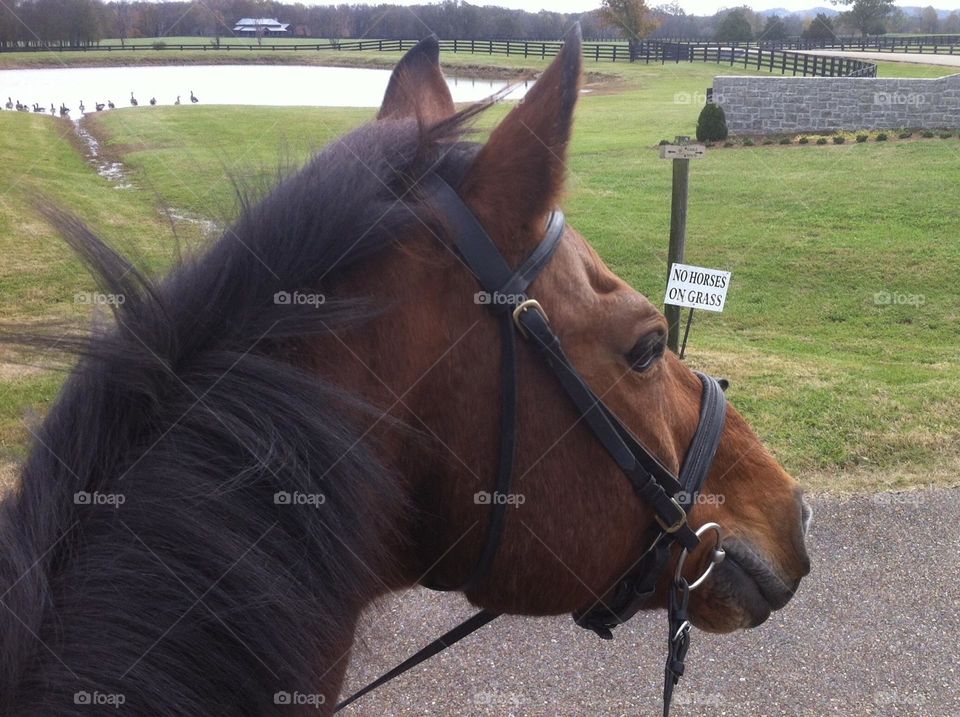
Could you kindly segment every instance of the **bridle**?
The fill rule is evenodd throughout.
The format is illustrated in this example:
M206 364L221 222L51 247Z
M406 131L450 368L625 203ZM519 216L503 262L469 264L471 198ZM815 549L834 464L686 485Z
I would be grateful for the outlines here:
M694 531L687 519L711 467L723 430L726 408L723 389L716 379L697 372L702 388L699 422L677 477L670 472L592 390L566 356L541 304L527 295L527 289L552 257L564 233L564 214L558 209L550 213L542 240L517 269L512 269L473 213L447 181L434 174L423 181L427 197L452 232L455 248L488 296L487 304L499 323L501 343L501 410L498 469L484 545L470 576L457 586L423 583L432 589L467 591L486 577L501 542L515 461L517 433L517 334L524 338L554 376L584 422L630 482L637 496L653 510L655 521L646 550L605 595L588 608L573 614L577 625L595 631L602 639L612 639L612 629L630 619L652 598L676 544L682 548L668 599L668 654L665 671L663 715L667 717L673 690L683 672L690 630L687 607L690 592L700 585L723 558L719 526L711 522ZM437 653L499 616L483 609L338 705L338 710ZM680 573L685 560L709 530L717 537L707 566L699 578L689 583Z

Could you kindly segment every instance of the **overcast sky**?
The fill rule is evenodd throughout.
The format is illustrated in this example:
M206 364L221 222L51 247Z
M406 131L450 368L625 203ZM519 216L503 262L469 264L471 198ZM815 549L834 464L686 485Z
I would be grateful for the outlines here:
M756 10L762 10L770 8L784 8L792 11L809 9L815 7L833 7L828 0L757 0L753 2L743 2L720 0L679 0L680 6L689 14L710 15L722 8L748 4ZM483 0L473 0L476 5L496 5L535 12L544 9L566 13L583 12L599 7L599 0L498 0L494 3ZM957 0L944 0L938 1L924 0L897 0L896 4L903 6L925 6L930 4L939 9L954 9L960 6ZM393 4L407 5L422 4L430 0L385 0ZM660 4L667 4L670 0L648 0L648 4L655 7ZM328 0L317 0L317 2L325 4ZM844 9L841 5L838 10Z

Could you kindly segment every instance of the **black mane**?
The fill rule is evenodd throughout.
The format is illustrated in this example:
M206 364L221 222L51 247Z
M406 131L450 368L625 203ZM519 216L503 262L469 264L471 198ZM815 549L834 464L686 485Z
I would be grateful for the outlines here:
M161 282L149 280L72 218L50 214L97 277L103 293L124 297L115 311L116 325L75 344L82 357L34 438L22 479L0 508L0 713L10 716L114 713L111 707L90 708L82 702L121 694L128 714L158 715L275 714L275 692L317 693L318 667L342 658L340 615L391 571L382 547L399 539L405 495L341 414L355 399L294 364L277 348L365 316L364 305L330 296L321 308L276 304L277 292L322 291L332 276L400 238L413 224L432 221L412 188L417 178L435 169L459 175L469 156L454 140L470 110L427 132L414 121L373 123L337 140L245 214L204 255L181 264ZM323 495L321 506L277 504L278 492Z

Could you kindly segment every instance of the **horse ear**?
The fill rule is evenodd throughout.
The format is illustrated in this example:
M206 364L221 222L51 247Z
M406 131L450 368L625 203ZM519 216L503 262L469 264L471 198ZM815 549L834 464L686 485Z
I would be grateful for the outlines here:
M578 22L566 35L563 48L522 100L493 131L488 141L478 154L460 190L493 236L510 237L516 242L518 232L532 231L556 201L563 187L566 171L567 150L572 128L573 112L578 95L582 68L581 31Z
M451 95L439 66L439 44L435 36L430 36L420 42L405 54L393 71L377 119L394 119L415 117L428 123L436 122L447 118L454 114L455 110Z

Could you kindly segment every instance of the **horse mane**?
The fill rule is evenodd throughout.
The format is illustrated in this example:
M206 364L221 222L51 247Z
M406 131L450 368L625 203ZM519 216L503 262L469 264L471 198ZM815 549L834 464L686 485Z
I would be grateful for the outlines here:
M430 170L461 175L471 155L458 140L466 122L486 106L480 104L430 128L413 119L372 123L336 140L259 203L247 205L238 221L201 256L184 260L163 280L151 280L72 217L49 208L46 213L97 278L101 291L124 299L113 306L116 322L85 337L0 335L0 343L65 348L81 356L34 438L19 481L0 506L0 714L89 714L90 706L76 703L76 693L119 695L136 715L275 714L275 691L317 693L319 664L334 665L349 647L341 617L374 592L392 571L385 546L401 541L406 502L402 489L344 414L366 408L354 397L297 364L295 342L365 318L370 311L361 301L330 296L321 307L276 304L276 292L323 291L340 272L397 241L421 222L436 223L413 187ZM280 493L322 496L322 504L283 505Z

